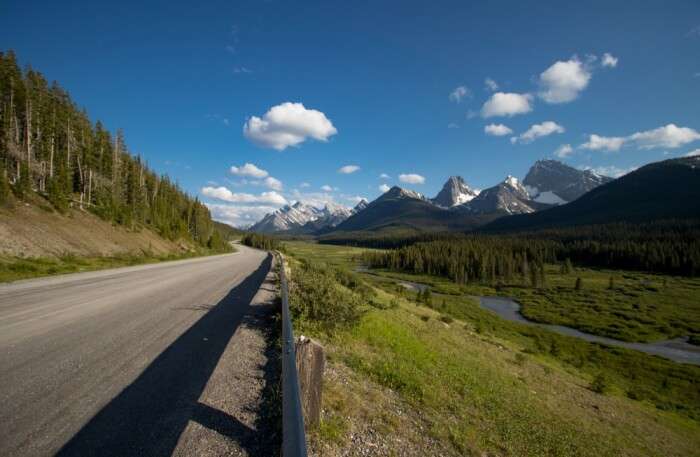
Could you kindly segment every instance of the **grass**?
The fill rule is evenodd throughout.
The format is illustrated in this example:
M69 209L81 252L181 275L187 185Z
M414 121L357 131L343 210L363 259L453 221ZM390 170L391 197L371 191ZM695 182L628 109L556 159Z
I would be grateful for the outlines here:
M46 276L129 266L190 258L205 255L219 254L217 253L202 249L198 251L164 255L154 255L149 253L135 254L126 254L110 256L82 257L67 254L59 257L48 257L24 258L0 256L0 283Z
M557 266L548 266L548 285L541 289L505 287L503 292L518 299L523 306L523 314L532 320L575 327L583 331L626 341L648 342L690 335L700 336L700 278L687 278L634 272L577 268L568 275L559 273ZM575 280L581 278L581 290L575 290Z
M610 348L504 321L482 309L467 295L474 292L428 277L433 293L428 306L418 303L416 293L407 291L387 277L392 273L360 275L374 289L373 306L365 305L359 323L327 330L303 319L295 321L298 331L316 337L326 345L331 364L349 370L352 381L339 384L362 393L338 393L338 382L329 382L321 428L314 438L327 455L336 455L355 444L348 435L369 420L374 428L404 444L422 433L439 444L445 452L417 452L426 455L698 455L700 447L700 369L617 348ZM361 249L302 243L285 243L294 271L304 262L320 262L345 269L353 267L353 258ZM381 399L387 390L396 394L418 421L397 426L380 412L385 402L376 400L376 410L362 400L369 388ZM363 412L358 413L347 398L356 398Z
M563 274L557 265L546 265L546 284L536 289L516 280L496 287L486 284L476 284L458 285L444 278L373 269L372 274L387 278L400 279L429 285L433 291L447 295L508 296L517 300L522 306L522 312L527 318L539 322L569 326L590 333L626 341L649 342L690 335L692 341L700 341L700 278L691 278L626 271L577 268L571 273ZM575 290L576 278L581 278L581 290ZM611 288L609 278L613 279Z

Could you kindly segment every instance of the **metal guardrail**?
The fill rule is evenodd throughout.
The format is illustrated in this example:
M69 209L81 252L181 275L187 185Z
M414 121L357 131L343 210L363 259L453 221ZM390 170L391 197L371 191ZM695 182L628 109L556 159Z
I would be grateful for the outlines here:
M280 253L277 254L280 264L280 275L282 306L282 336L283 340L282 349L282 424L283 431L282 450L282 457L306 457L307 453L305 431L297 369L296 365L295 344L288 302L288 287L284 261Z

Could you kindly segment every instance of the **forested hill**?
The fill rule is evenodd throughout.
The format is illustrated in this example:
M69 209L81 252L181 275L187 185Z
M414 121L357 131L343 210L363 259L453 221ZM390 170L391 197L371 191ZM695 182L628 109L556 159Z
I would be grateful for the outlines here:
M23 71L19 68L14 52L0 52L0 205L17 199L30 200L38 196L47 199L58 211L66 211L69 207L80 208L91 211L103 219L131 228L148 227L167 239L188 239L198 244L217 248L224 246L220 234L214 227L209 211L202 203L188 195L166 176L160 176L146 165L141 157L129 154L123 133L119 130L114 136L98 121L93 123L84 110L77 107L66 91L55 82L49 84L41 73L29 68Z

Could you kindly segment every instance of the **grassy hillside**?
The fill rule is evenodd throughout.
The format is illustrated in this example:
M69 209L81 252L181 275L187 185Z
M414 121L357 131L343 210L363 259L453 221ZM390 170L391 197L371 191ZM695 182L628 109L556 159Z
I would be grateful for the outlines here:
M323 312L296 314L297 331L321 340L329 354L329 365L324 382L324 410L320 429L312 434L313 455L391 455L392 450L403 449L408 455L438 455L679 456L700 455L700 400L697 396L700 368L678 364L633 351L609 348L504 321L482 309L455 285L440 278L432 278L435 293L427 301L397 285L394 279L381 275L349 273L363 249L293 242L284 244L291 257L294 296L301 288L305 304L315 298L324 302L358 307L359 318L346 325L324 323ZM326 283L335 300L303 292L305 285Z
M220 233L223 239L227 241L231 241L239 239L246 233L245 231L221 222L213 221L213 228Z
M177 259L232 250L228 245L214 247L202 246L186 238L169 240L144 227L132 229L106 221L89 212L72 209L61 212L54 210L48 203L37 197L26 201L18 201L0 206L0 282L48 275L100 269ZM224 239L233 233L229 230L215 227Z

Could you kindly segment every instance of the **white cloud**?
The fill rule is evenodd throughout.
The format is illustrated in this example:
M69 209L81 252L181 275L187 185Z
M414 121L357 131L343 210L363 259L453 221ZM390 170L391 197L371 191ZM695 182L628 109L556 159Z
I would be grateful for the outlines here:
M301 192L296 189L292 191L291 199L292 198L297 201L301 201L308 204L316 207L321 208L327 204L336 204L334 195L328 192Z
M283 186L282 182L279 180L271 176L266 178L263 182L265 186L273 190L280 191L282 190Z
M554 151L554 155L559 158L563 159L568 157L571 156L574 150L570 144L562 144Z
M324 185L319 188L325 192L331 192L335 189L329 185Z
M386 184L381 184L378 188L380 192L385 193L389 191L391 187Z
M607 67L614 68L617 66L618 62L618 58L613 56L609 53L604 53L601 63L603 67Z
M471 91L464 86L459 86L453 90L449 95L449 99L454 102L459 103L461 102L463 98L467 97L471 97Z
M245 163L244 165L239 167L233 166L230 167L230 173L237 176L245 176L257 178L263 178L268 176L270 174L265 170L261 169L255 165L250 163Z
M683 127L679 127L674 124L670 124L651 130L634 133L628 137L628 141L632 142L641 149L666 148L676 148L700 139L700 132L691 128Z
M257 145L263 147L275 149L281 151L288 147L298 145L311 138L324 142L337 133L337 130L323 112L305 108L302 103L286 102L273 107L260 118L256 116L250 117L243 126L244 136Z
M531 101L533 97L529 94L510 93L496 92L486 101L482 107L481 112L482 117L486 118L496 116L512 116L527 113L532 111Z
M338 173L345 174L350 174L360 170L360 167L356 165L346 165L338 169Z
M557 133L562 133L566 130L562 126L552 121L546 121L540 124L533 124L527 131L516 137L511 138L511 142L530 143L538 138Z
M586 88L591 78L591 74L588 68L576 57L566 61L557 61L540 75L539 81L541 89L538 95L544 100L549 103L564 103L572 101L578 97L579 93Z
M700 149L696 149L694 150L689 152L684 155L686 157L693 157L700 156Z
M617 151L621 148L625 141L625 138L621 137L605 137L594 134L591 134L588 141L579 146L581 149L596 150L613 151Z
M247 226L256 222L269 213L275 211L278 207L268 206L244 206L220 204L206 204L210 211L214 220L220 221L234 226L241 227Z
M388 174L384 173L380 174L379 178L382 179L391 179L391 178Z
M492 124L494 123L484 126L484 131L487 135L496 136L503 136L508 135L513 133L512 129L503 124Z
M409 173L411 174L400 174L399 176L399 180L404 183L413 184L424 184L426 179L422 176L417 174Z
M307 188L311 186L310 183L306 182L302 182L299 186L301 188Z
M592 150L597 150L618 151L623 145L628 144L633 145L640 149L671 148L677 148L689 143L700 140L700 132L688 127L679 127L674 124L669 124L655 129L635 133L626 137L605 137L594 134L589 135L589 141L581 145L580 148Z
M449 128L447 129L458 129L459 127L459 125L455 123L449 123L447 127Z
M262 203L274 205L282 205L287 203L286 199L280 194L274 191L266 192L257 195L246 193L236 193L232 192L226 187L221 186L219 187L205 187L201 189L202 195L212 198L233 203L244 203L248 204L257 203Z
M499 88L498 84L494 80L490 78L486 78L485 81L485 86L487 90L494 92Z

